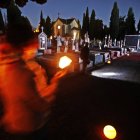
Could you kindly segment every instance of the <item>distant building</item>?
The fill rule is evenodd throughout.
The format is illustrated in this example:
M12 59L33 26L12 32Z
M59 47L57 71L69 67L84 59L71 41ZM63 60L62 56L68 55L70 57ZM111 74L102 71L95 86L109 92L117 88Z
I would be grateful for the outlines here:
M75 18L65 19L59 18L53 23L53 27L54 35L55 36L59 35L63 37L67 36L75 39L79 39L80 33L80 28L78 22Z

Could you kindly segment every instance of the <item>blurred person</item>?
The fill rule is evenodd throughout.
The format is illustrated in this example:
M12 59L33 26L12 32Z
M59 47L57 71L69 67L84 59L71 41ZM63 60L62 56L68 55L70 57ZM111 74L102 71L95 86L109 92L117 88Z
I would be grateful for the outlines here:
M84 47L81 47L80 57L83 61L83 64L82 73L85 73L86 71L87 66L90 62L89 57L89 49L87 41L83 46Z
M63 71L59 71L52 79L49 85L47 83L47 76L45 70L35 61L35 57L38 46L38 42L34 39L34 35L31 30L29 24L24 24L28 22L23 16L20 21L12 25L8 30L6 38L6 42L1 43L0 48L0 97L1 97L0 101L2 102L0 106L2 111L0 113L0 139L4 140L8 139L13 140L36 140L41 139L41 140L45 139L45 130L44 128L46 124L49 117L50 112L50 108L52 104L55 99L55 95L57 88L58 80L66 73Z

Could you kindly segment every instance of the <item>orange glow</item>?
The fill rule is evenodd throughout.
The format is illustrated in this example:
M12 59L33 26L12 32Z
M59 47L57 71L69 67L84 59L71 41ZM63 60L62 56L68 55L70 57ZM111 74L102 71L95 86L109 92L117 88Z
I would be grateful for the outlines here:
M104 134L106 137L106 138L111 139L112 139L116 138L117 132L116 134L116 130L113 126L109 125L106 125L103 130Z
M59 63L59 67L62 69L70 65L72 61L69 57L65 56L63 56L62 58L61 56Z
M35 60L34 58L36 50L38 44L32 42L31 44L27 44L29 45L23 50L23 54L20 52L13 50L13 48L8 44L2 44L2 47L0 47L0 90L1 88L0 96L3 99L4 113L1 120L1 124L3 125L4 129L10 133L26 133L31 132L37 129L38 129L44 125L47 119L48 114L50 111L50 106L53 102L55 98L55 92L57 88L58 82L58 81L61 77L65 75L65 71L61 71L57 72L55 76L52 79L50 84L48 85L46 81L47 81L47 77L46 72Z

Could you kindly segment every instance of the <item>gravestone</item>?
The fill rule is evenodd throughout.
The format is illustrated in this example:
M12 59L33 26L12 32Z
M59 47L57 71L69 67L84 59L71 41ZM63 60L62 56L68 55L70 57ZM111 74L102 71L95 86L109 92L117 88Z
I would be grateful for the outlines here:
M42 31L38 36L39 43L39 47L38 51L44 53L45 51L46 49L47 51L47 36L43 31L43 27L41 27Z

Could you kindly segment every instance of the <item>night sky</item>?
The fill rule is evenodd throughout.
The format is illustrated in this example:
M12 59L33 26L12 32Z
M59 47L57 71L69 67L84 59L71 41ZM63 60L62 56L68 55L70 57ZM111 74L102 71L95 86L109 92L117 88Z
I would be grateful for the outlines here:
M109 25L111 13L113 6L115 0L48 0L47 4L41 5L32 2L28 2L24 8L20 8L22 12L22 15L27 16L29 19L32 25L35 27L38 25L40 17L40 13L42 9L44 18L47 18L45 17L50 16L51 20L56 20L57 16L58 18L58 13L60 13L60 17L63 18L69 18L74 17L82 22L83 14L86 10L87 5L89 9L89 16L91 13L92 9L94 9L96 14L96 18L101 19L102 19L104 24L107 25ZM140 19L140 0L116 0L119 8L120 14L120 16L127 16L128 10L130 6L131 8L132 6L133 10L135 16L136 24L137 27L138 20Z

